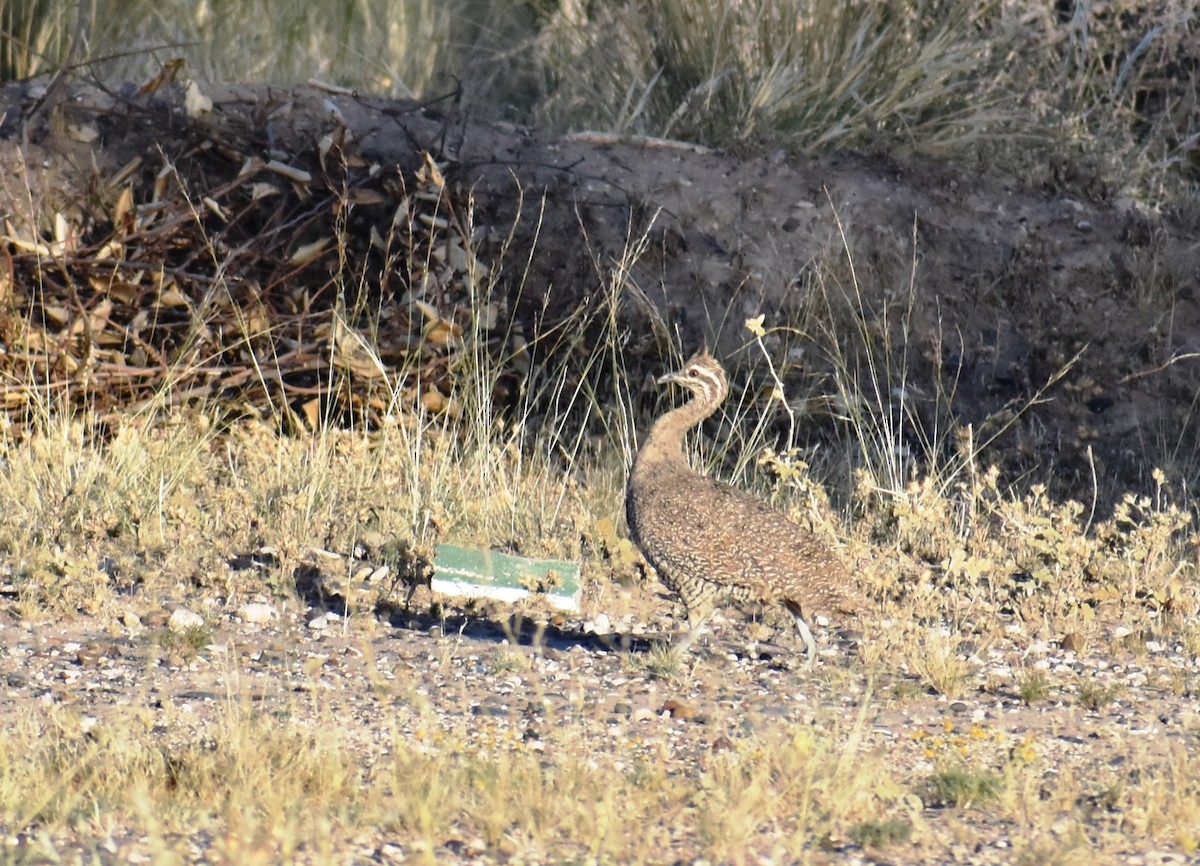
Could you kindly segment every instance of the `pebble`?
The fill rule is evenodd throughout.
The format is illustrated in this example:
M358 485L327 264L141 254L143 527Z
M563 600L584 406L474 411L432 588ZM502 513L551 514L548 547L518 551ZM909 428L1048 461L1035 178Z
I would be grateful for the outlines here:
M239 614L245 622L255 624L262 625L267 624L278 618L278 613L275 607L269 604L256 602L243 605L239 610Z
M318 616L308 622L308 628L315 630L324 630L334 625L340 621L340 616L332 611L328 611Z
M734 749L734 744L726 735L720 735L713 740L710 747L713 752L719 752L730 751Z
M202 627L205 623L204 618L186 608L181 607L174 610L171 614L167 624L170 630L177 633L182 633L193 629Z
M137 706L156 737L197 736L224 718L232 687L222 673L237 663L248 675L237 678L235 698L304 718L331 700L295 700L296 692L328 691L338 699L338 724L359 738L374 759L377 746L480 755L487 762L500 750L527 751L548 772L581 752L602 766L611 754L614 772L668 756L672 766L703 768L721 754L757 760L759 750L783 737L797 749L835 743L859 723L863 742L887 754L888 772L903 784L916 787L948 756L964 755L981 766L997 766L1027 752L1076 775L1113 772L1105 759L1118 752L1115 765L1125 778L1194 745L1199 699L1146 689L1146 707L1137 703L1143 689L1177 662L1190 678L1200 667L1194 657L1167 661L1158 656L1112 666L1091 656L1071 660L1065 640L1038 646L1036 657L1067 673L1055 682L1067 699L1027 706L1013 698L1014 662L1023 641L981 654L994 660L971 675L989 688L967 689L964 700L949 700L888 687L908 680L889 670L866 706L865 724L854 702L869 688L857 665L825 663L836 677L829 685L796 665L776 666L764 660L763 653L794 656L794 648L713 640L716 647L738 646L743 652L696 655L695 671L672 679L654 678L638 667L642 651L631 651L632 660L581 637L579 619L560 626L556 650L498 670L494 660L528 652L521 646L498 650L495 632L446 626L454 641L442 640L443 628L415 616L407 628L340 635L343 618L318 609L308 611L310 630L280 634L252 629L227 645L210 643L195 664L160 663L157 643L113 635L99 626L82 638L77 623L34 639L32 627L9 633L0 618L0 661L19 669L0 674L11 705L33 701L70 706L73 713L94 708L104 731L126 703ZM955 815L924 814L927 845L950 858L999 866L1023 840L1008 838L1009 826L979 819L980 838L969 847L944 848L947 818L954 829ZM1081 711L1072 669L1087 679L1126 686L1120 713ZM1189 862L1171 851L1147 853L1147 843L1130 862L1146 866ZM450 838L432 850L468 859L470 842ZM148 609L139 623L159 615L164 626L177 600ZM1128 749L1129 735L1145 731L1145 757ZM626 616L613 616L610 625L623 635L634 632ZM1045 826L1055 838L1071 838L1073 824ZM782 856L769 860L764 850L749 853L750 863L790 862ZM280 617L274 606L262 603L264 624ZM877 862L850 849L846 864ZM223 646L229 662L210 662ZM1097 636L1081 646L1108 648ZM480 840L476 854L485 858L489 846ZM248 603L236 610L249 623Z
M660 715L664 713L669 715L672 718L688 721L696 719L698 712L696 707L685 702L679 701L674 699L670 699L663 704L659 711Z
M91 643L82 647L78 650L76 660L79 665L83 667L98 667L103 651L96 643Z

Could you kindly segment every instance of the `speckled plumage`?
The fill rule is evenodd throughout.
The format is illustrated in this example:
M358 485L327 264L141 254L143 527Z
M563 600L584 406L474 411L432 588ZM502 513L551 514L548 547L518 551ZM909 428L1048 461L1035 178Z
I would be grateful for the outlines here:
M659 417L638 453L627 482L626 511L632 538L668 588L679 594L685 606L690 629L682 643L688 644L719 603L729 600L782 604L792 613L812 665L816 647L804 617L816 613L852 612L855 606L846 569L828 547L767 503L732 485L704 476L690 467L683 451L684 434L714 412L729 390L724 370L707 350L700 350L679 371L661 377L658 383L676 382L694 393L692 401Z

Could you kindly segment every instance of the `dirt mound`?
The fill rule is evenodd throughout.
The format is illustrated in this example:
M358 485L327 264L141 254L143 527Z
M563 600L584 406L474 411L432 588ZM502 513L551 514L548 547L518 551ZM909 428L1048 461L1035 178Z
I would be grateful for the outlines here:
M252 412L279 409L303 425L330 411L371 416L403 404L450 412L466 346L484 347L505 365L495 396L519 395L550 360L556 378L615 377L659 368L666 344L711 342L736 366L762 361L746 344L745 318L763 315L790 400L812 410L801 435L837 439L854 394L870 418L898 418L890 443L930 460L963 442L946 431L968 429L981 442L1000 432L981 459L1002 464L1011 477L1048 478L1059 495L1081 498L1149 487L1148 472L1157 464L1180 494L1200 495L1197 395L1200 391L1200 242L1196 216L1158 217L1097 188L1035 190L966 169L853 155L806 158L712 152L680 143L582 134L565 137L473 124L448 100L421 106L317 88L198 84L116 89L81 84L47 92L44 82L20 82L0 90L4 272L0 292L5 407L18 418L39 395L60 390L102 408L121 409L169 385L180 400L220 397ZM615 350L597 365L596 344L605 341Z

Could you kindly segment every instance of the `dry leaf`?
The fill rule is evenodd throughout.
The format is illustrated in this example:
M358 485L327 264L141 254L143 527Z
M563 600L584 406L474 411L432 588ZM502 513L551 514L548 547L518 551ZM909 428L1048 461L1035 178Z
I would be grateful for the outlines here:
M331 238L323 238L300 247L288 258L288 264L295 266L303 266L308 264L319 257L332 240Z
M280 194L279 188L272 184L263 182L256 182L251 185L251 197L252 201L256 201Z
M449 344L457 336L461 335L461 327L454 323L444 320L429 324L425 332L424 337L427 342L438 345L442 345Z
M445 179L439 167L436 162L426 150L423 154L424 166L418 171L417 180L422 183L429 182L440 192L445 187Z
M160 292L158 300L160 305L168 307L188 306L188 299L184 294L172 285L171 287L165 288Z
M320 424L320 398L314 397L302 404L301 410L310 430L315 430L319 428Z
M292 181L301 184L307 184L311 182L312 178L310 173L301 169L290 166L276 160L272 160L264 166L268 170L287 178Z
M182 58L174 58L163 65L156 76L141 86L136 93L141 96L152 94L173 81L178 72L183 66L186 61Z
M98 128L90 124L67 124L65 130L68 137L77 142L88 144L92 143L98 139L100 135Z
M201 91L196 81L192 80L188 84L185 90L185 110L188 117L195 118L205 114L210 114L213 110L213 101Z
M119 230L127 230L132 228L132 220L130 216L133 210L133 195L132 186L123 187L114 206L112 220L114 227Z
M388 200L381 191L375 189L365 188L359 188L350 191L348 200L351 204L368 206L385 204Z
M439 413L445 409L447 405L447 401L445 397L436 390L430 390L421 394L420 401L422 407L427 411L433 413Z
M227 221L227 217L223 210L218 202L208 196L205 196L201 198L203 205L223 221Z
M69 313L64 306L46 306L42 308L43 316L58 325L64 325L70 318Z

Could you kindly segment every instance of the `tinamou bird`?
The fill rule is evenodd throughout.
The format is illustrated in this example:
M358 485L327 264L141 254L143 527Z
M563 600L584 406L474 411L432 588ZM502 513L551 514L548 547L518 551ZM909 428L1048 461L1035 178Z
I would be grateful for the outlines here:
M658 378L658 384L677 383L692 391L694 398L657 419L637 454L626 487L626 515L632 538L668 589L678 594L685 606L689 629L675 646L687 648L718 605L728 601L783 604L792 615L812 667L817 646L806 619L814 614L854 613L858 602L843 564L825 544L770 505L746 491L696 471L689 465L684 450L684 434L714 413L728 394L728 381L721 364L705 349L699 350L680 370Z

